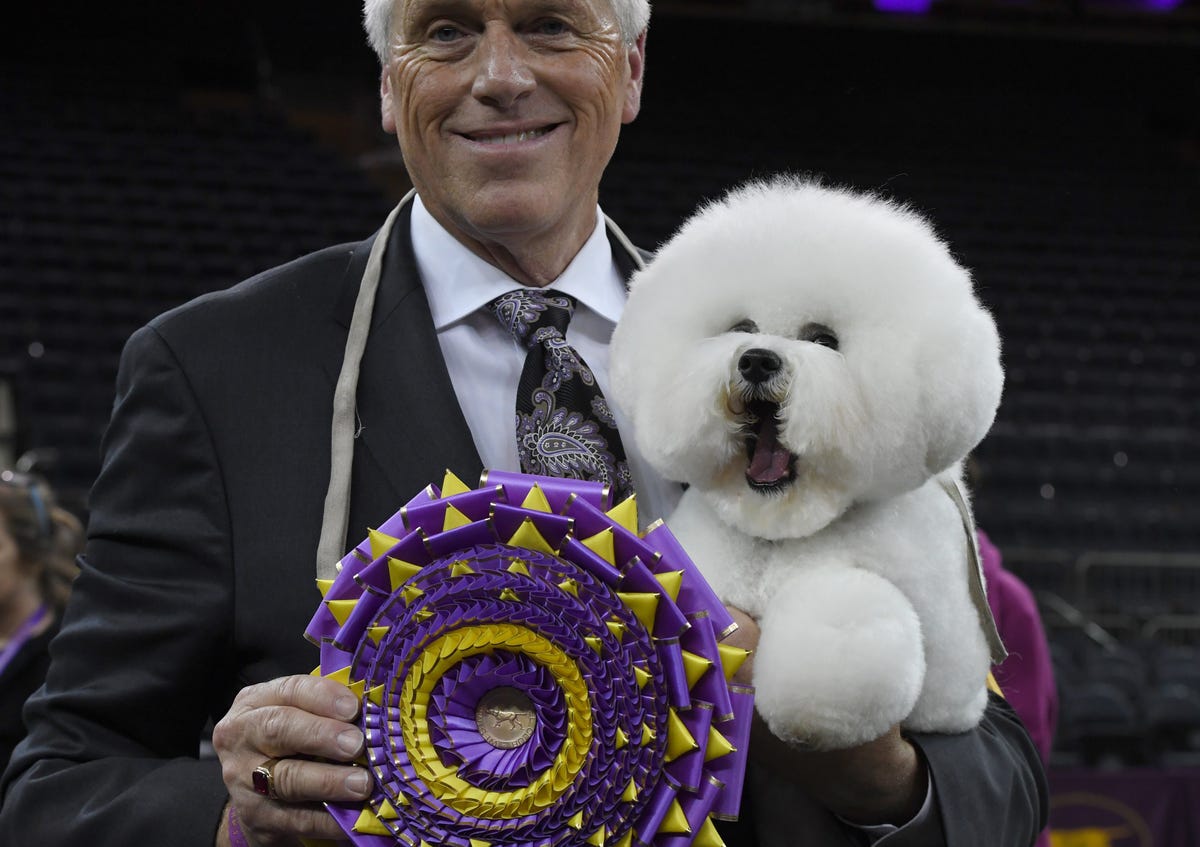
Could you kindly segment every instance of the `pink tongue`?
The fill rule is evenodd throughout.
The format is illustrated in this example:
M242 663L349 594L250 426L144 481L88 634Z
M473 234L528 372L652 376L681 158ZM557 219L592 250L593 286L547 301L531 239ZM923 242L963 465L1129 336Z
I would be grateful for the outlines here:
M790 472L791 453L779 444L774 421L764 419L760 426L753 454L745 475L752 481L759 484L769 485L778 482L788 476Z

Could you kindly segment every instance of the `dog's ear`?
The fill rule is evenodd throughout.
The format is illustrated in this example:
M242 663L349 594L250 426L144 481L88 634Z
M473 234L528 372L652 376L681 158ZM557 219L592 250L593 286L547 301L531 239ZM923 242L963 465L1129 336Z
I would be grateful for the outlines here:
M932 326L923 341L921 372L923 426L926 444L926 469L930 475L941 472L966 456L986 435L994 419L1003 387L1003 372L1000 355L1000 341L996 326L990 314L972 297L971 308L962 310L956 319Z

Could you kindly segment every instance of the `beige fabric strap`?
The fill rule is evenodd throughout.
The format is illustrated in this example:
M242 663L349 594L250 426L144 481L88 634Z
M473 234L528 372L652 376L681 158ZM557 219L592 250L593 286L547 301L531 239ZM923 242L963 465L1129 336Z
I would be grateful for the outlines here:
M981 627L988 643L993 664L999 664L1008 656L1007 651L999 634L987 599L974 519L958 481L942 477L941 482L943 487L957 507L967 536L969 589L972 602L975 607Z
M357 295L341 368L334 395L331 449L330 477L324 504L321 530L317 553L316 570L318 579L332 579L336 574L336 567L343 555L349 519L350 488L356 427L355 422L357 388L362 358L367 341L386 248L394 222L400 211L416 193L411 190L389 215L374 241Z

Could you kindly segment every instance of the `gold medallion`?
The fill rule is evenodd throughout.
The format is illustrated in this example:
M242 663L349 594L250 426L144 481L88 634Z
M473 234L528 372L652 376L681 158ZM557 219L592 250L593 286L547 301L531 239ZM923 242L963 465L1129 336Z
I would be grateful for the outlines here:
M511 749L521 746L532 736L537 720L532 701L525 693L513 687L501 686L488 691L480 700L476 708L475 717L480 734L489 744L499 749Z

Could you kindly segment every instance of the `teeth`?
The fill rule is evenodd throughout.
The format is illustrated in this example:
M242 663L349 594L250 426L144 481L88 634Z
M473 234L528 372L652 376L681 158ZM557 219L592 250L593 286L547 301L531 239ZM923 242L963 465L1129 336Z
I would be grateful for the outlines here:
M480 143L494 145L505 144L515 144L538 138L546 134L548 132L547 128L500 136L478 137L475 140Z

